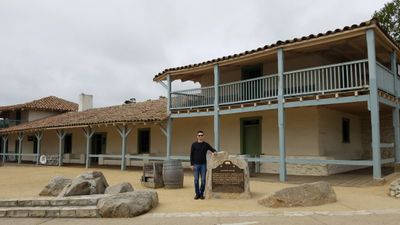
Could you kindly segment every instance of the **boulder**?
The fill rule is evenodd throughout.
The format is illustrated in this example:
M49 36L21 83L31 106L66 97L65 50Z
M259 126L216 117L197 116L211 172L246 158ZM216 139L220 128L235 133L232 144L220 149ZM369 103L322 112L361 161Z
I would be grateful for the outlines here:
M389 189L389 195L392 197L396 198L400 198L400 179L397 179L392 182L391 183Z
M107 187L105 191L105 194L115 194L129 192L135 191L134 190L131 184L127 182L124 182L119 184Z
M113 218L114 217L133 217L141 215L149 211L158 205L158 196L156 191L150 190L138 190L140 191L129 192L106 196L98 201L97 206L100 216L103 217Z
M91 172L86 172L73 179L71 183L63 189L64 190L60 193L59 197L72 196L85 195L100 194L104 194L105 190L108 186L108 184L102 172L96 171L89 171Z
M41 196L58 196L64 188L65 187L70 184L71 184L72 180L66 177L62 176L57 176L50 180L50 181L41 191L39 194Z
M336 195L329 183L325 182L315 182L317 183L304 184L294 187L287 188L280 190L276 192L272 195L263 197L257 201L263 206L276 208L279 207L296 207L303 206L301 207L309 206L313 206L336 202Z

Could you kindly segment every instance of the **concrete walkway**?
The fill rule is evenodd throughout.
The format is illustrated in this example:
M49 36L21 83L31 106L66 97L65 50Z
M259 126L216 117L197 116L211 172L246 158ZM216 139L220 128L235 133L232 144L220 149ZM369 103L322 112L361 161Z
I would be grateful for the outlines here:
M399 209L367 211L351 211L331 213L332 212L312 212L292 213L276 214L265 212L226 212L222 213L216 212L188 213L174 213L162 214L152 213L142 216L134 218L110 219L10 219L6 218L0 220L0 225L6 224L13 225L33 224L38 225L55 225L59 224L66 225L89 225L118 224L120 225L131 224L166 225L178 225L182 224L199 225L238 225L267 224L275 225L280 224L319 225L323 224L332 225L379 225L398 225L400 220L400 208Z

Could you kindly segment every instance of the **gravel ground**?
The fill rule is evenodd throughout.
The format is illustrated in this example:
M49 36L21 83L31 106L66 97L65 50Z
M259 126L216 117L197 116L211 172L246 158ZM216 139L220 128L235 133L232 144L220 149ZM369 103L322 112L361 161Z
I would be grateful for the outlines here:
M400 204L399 200L391 198L387 195L388 185L357 188L353 187L334 187L338 200L336 203L316 207L298 208L272 209L266 208L257 204L257 199L266 194L270 194L282 188L292 186L291 184L273 183L258 181L251 181L250 186L253 198L245 200L218 199L204 200L193 200L194 193L193 186L193 178L191 174L187 172L184 179L184 188L175 190L167 189L157 189L160 203L158 207L151 211L151 213L167 213L200 212L249 211L253 212L260 211L267 211L273 213L277 213L301 211L347 211L364 210L387 209L399 208ZM0 199L27 197L35 197L51 178L57 175L62 175L73 178L88 170L81 167L47 167L31 165L7 165L0 168ZM110 185L116 184L122 182L130 182L135 189L144 189L140 183L140 179L142 172L138 170L121 171L115 168L96 168L91 170L98 170L103 172Z

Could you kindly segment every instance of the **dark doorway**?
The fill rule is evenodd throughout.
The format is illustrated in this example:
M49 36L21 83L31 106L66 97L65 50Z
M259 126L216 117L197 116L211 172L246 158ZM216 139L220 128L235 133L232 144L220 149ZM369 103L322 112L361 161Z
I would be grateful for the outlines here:
M240 90L239 92L242 100L245 101L260 98L260 89L254 87L260 82L256 80L252 80L245 83L242 83L239 88ZM242 80L245 80L254 79L262 76L263 70L263 64L254 64L256 65L251 65L242 67L241 76Z
M72 152L72 134L66 134L64 140L64 153L67 154L71 154Z
M150 153L150 128L141 128L139 129L138 130L138 153L141 154L146 154Z
M96 155L105 154L106 152L106 133L96 133L92 136L91 143L91 154ZM98 164L98 159L97 157L95 158L91 158L91 162L94 163Z
M242 80L244 80L256 78L262 76L263 70L263 64L257 64L255 65L243 66L242 69Z
M259 156L261 153L261 118L243 118L245 119L241 119L241 154L245 154L248 155L252 157Z

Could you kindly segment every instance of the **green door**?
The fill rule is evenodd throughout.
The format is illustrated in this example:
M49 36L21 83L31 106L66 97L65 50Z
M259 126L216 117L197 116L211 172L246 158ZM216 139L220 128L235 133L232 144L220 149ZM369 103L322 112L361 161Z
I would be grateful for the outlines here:
M255 119L242 119L241 122L241 138L242 142L241 144L242 146L241 153L249 155L253 157L255 156L259 156L261 153L261 120L262 119L259 118Z

